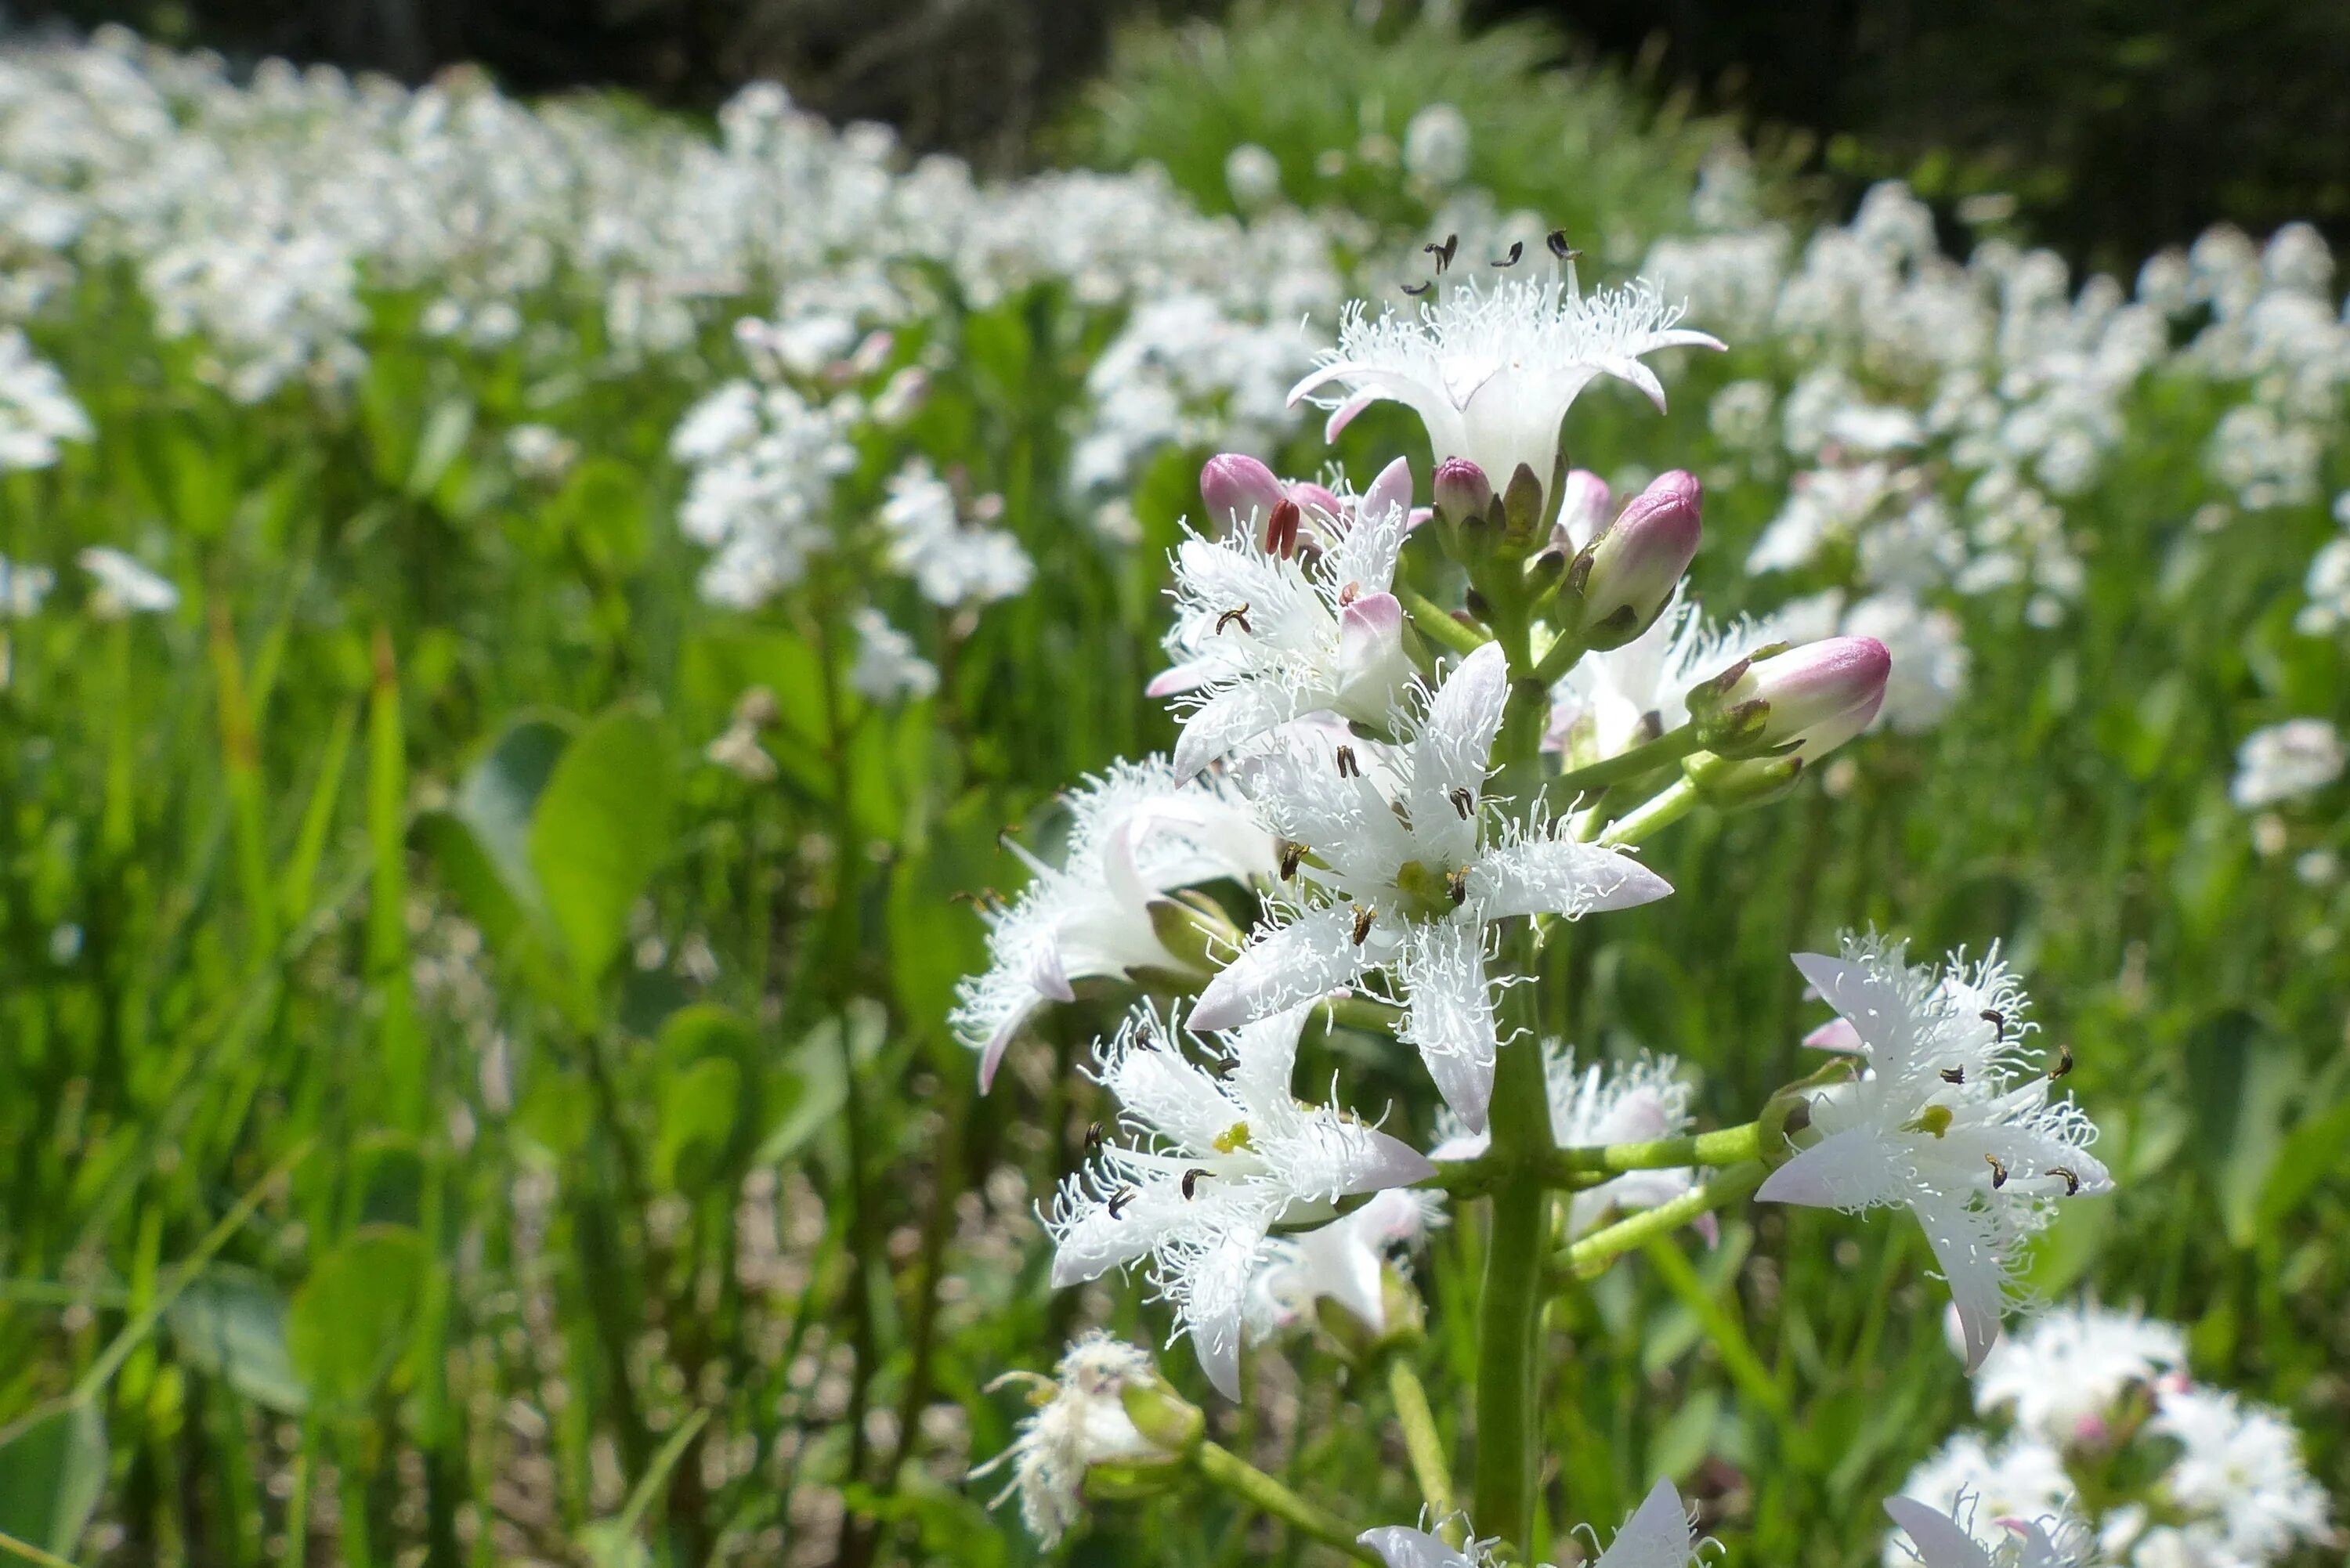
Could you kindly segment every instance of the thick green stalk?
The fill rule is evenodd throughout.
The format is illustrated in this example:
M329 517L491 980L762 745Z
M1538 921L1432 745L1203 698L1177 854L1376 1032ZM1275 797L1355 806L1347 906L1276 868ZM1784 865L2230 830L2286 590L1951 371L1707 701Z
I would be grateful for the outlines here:
M1301 1497L1275 1479L1211 1441L1201 1441L1193 1460L1201 1476L1262 1511L1288 1522L1308 1535L1367 1563L1383 1563L1378 1554L1358 1542L1355 1529Z
M1458 1511L1451 1471L1424 1386L1407 1355L1399 1353L1388 1359L1388 1380L1397 1418L1416 1480L1430 1514L1440 1522Z
M1546 1085L1539 1041L1529 1032L1502 1046L1491 1106L1492 1156L1503 1172L1492 1189L1486 1264L1480 1305L1477 1376L1477 1436L1471 1521L1478 1533L1501 1536L1523 1552L1530 1552L1539 1436L1536 1341L1541 1305L1544 1255L1549 1238L1550 1197L1539 1163L1551 1142Z

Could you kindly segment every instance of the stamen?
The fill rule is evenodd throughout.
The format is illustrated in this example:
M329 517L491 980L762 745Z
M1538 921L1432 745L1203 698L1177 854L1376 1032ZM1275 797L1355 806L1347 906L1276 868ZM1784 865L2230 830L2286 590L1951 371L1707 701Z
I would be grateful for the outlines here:
M1523 257L1524 247L1523 241L1513 242L1506 258L1492 261L1490 265L1498 269L1504 269L1517 265Z
M1467 867L1460 867L1451 872L1447 880L1447 888L1451 901L1457 908L1464 903L1466 898L1468 871Z
M1417 285L1403 285L1400 291L1409 296L1416 297L1426 295L1433 286L1431 282L1423 282Z
M1101 1148L1103 1141L1103 1128L1099 1121L1090 1123L1084 1140L1083 1154L1090 1158Z
M1279 866L1279 879L1285 882L1294 879L1305 851L1305 845L1294 841L1286 841L1281 846Z
M2059 1044L2059 1064L2048 1073L2051 1081L2062 1079L2074 1070L2074 1059L2072 1046L2067 1043Z
M2009 1172L2004 1164L1994 1155L1987 1153L1984 1158L1992 1173L1992 1186L1995 1190L2002 1189L2008 1179Z
M1992 1023L1995 1033L1994 1044L2003 1044L2008 1023L2003 1013L1997 1010L1985 1010L1980 1015L1982 1020Z
M1357 906L1352 930L1352 944L1359 947L1364 944L1375 921L1377 913L1376 909L1369 906Z
M1343 587L1338 597L1338 604L1343 608L1355 603L1360 593L1360 584L1350 582Z
M1553 254L1561 261L1570 263L1582 259L1583 253L1569 244L1565 230L1557 229L1550 232L1546 236L1546 244Z
M1338 775L1342 778L1360 778L1360 770L1353 749L1350 745L1341 744L1336 748L1336 765Z
M1197 1179L1214 1176L1213 1172L1203 1168L1191 1168L1183 1173L1180 1184L1182 1197L1187 1200L1193 1199Z
M1474 806L1474 797L1470 790L1461 786L1457 786L1450 792L1448 798L1461 819L1467 820L1471 816Z
M1249 619L1250 604L1244 603L1235 608L1226 610L1218 616L1214 629L1216 634L1221 635L1228 626L1236 622L1246 634L1253 635L1253 627Z
M1944 1082L1955 1085L1962 1085L1965 1082L1965 1072L1963 1066L1941 1069L1939 1075Z
M2066 1167L2058 1166L2050 1168L2047 1174L2063 1178L2066 1185L2066 1193L2068 1197L2077 1196L2080 1189L2080 1179L2076 1172Z
M1450 234L1441 244L1431 243L1423 245L1423 252L1436 256L1436 272L1440 276L1447 270L1456 255L1459 243L1458 234Z
M1135 1188L1128 1186L1122 1188L1109 1198L1106 1206L1112 1220L1121 1219L1123 1209L1139 1195Z

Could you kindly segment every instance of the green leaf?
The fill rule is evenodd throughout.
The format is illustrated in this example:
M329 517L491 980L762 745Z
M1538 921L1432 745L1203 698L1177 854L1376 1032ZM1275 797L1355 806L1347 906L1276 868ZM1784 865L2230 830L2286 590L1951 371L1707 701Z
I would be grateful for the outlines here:
M233 1265L218 1265L192 1282L172 1305L166 1319L178 1357L189 1366L224 1380L244 1397L270 1410L298 1415L308 1407L308 1392L292 1363L286 1345L287 1303L275 1284L259 1272Z
M369 1397L404 1354L424 1293L430 1262L423 1239L414 1231L396 1226L368 1226L355 1231L321 1260L293 1301L286 1334L290 1359L317 1401L329 1406L353 1404Z
M542 895L531 862L530 834L537 805L572 738L571 727L548 716L524 719L507 726L489 752L468 773L453 802L453 815L469 829L478 849L514 901L523 910L535 912L542 908Z
M683 1071L669 1075L660 1083L659 1130L653 1157L654 1180L664 1188L685 1189L707 1184L733 1137L738 1113L743 1072L733 1062L723 1057L707 1057Z
M2300 1071L2296 1053L2248 1010L2231 1009L2212 1015L2189 1034L2185 1047L2191 1110L2196 1119L2195 1149L2214 1186L2230 1241L2241 1248L2253 1243L2261 1197L2283 1144L2282 1125Z
M807 1035L786 1061L768 1070L765 1098L774 1118L753 1162L761 1165L775 1163L793 1156L837 1117L847 1098L848 1065L837 1021L827 1021Z
M2272 1230L2286 1220L2324 1179L2343 1170L2342 1150L2350 1147L2350 1097L2345 1097L2327 1110L2308 1116L2283 1140L2259 1199L2256 1229Z
M102 1417L94 1403L83 1402L56 1407L0 1434L0 1532L61 1556L71 1557L103 1492L109 1470L109 1453Z
M1722 1404L1719 1390L1709 1387L1695 1390L1651 1438L1645 1473L1681 1481L1707 1457Z
M431 494L463 451L473 427L473 412L471 403L461 398L451 398L437 403L427 420L402 490L412 499L421 499Z
M600 978L624 944L629 909L669 850L671 831L671 772L660 732L650 719L631 710L617 710L597 720L567 747L539 794L528 833L529 859L548 913L579 976L589 982Z
M584 1147L595 1119L595 1106L591 1088L578 1078L550 1070L536 1073L512 1121L516 1131L559 1158L569 1157Z

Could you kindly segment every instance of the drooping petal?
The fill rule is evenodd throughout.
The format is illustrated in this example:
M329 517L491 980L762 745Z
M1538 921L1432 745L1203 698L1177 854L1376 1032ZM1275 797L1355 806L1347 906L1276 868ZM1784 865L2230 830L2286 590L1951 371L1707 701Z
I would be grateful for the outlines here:
M1756 1192L1756 1200L1856 1210L1908 1201L1913 1190L1895 1146L1874 1127L1865 1125L1833 1133L1773 1171Z
M1263 1252L1263 1231L1240 1229L1229 1233L1200 1256L1185 1261L1180 1305L1200 1365L1212 1385L1229 1399L1241 1397L1239 1358L1243 1342L1247 1284Z
M1409 1527L1390 1526L1367 1530L1358 1536L1358 1542L1377 1552L1389 1568L1476 1568L1474 1560L1451 1548L1438 1536Z
M1970 1374L1978 1368L2001 1333L2008 1264L1997 1252L1996 1226L1988 1214L1960 1197L1919 1192L1910 1204L1934 1251L1938 1263L1949 1285L1966 1348L1965 1366Z
M1908 1534L1925 1568L1992 1568L1992 1557L1951 1516L1918 1499L1898 1496L1884 1500L1884 1510L1898 1527Z
M1468 888L1488 920L1551 911L1574 916L1588 912L1629 909L1659 899L1671 893L1670 884L1627 854L1568 839L1535 837L1491 846L1469 869Z
M1354 916L1344 907L1329 906L1308 910L1284 927L1261 931L1203 990L1189 1018L1194 1030L1223 1030L1321 998L1359 978L1375 956L1353 940Z
M1009 1046L1043 998L1039 996L1027 1003L1005 1013L983 1045L979 1068L979 1082L982 1095L991 1092L993 1080Z
M1485 975L1481 927L1446 923L1417 928L1399 963L1399 976L1409 993L1409 1007L1399 1037L1417 1048L1447 1104L1472 1133L1485 1130L1498 1043L1491 992Z
M1691 1548L1690 1521L1670 1480L1660 1479L1596 1563L1594 1568L1687 1568Z

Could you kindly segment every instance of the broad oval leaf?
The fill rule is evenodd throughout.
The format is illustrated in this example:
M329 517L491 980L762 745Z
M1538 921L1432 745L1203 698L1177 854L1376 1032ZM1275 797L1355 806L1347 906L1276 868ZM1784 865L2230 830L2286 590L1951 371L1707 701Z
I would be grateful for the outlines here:
M528 836L529 861L546 909L579 978L591 983L605 972L625 941L629 911L670 848L671 773L660 730L641 712L620 709L604 715L581 732L562 753L536 802Z

